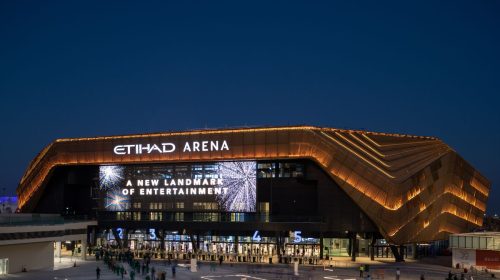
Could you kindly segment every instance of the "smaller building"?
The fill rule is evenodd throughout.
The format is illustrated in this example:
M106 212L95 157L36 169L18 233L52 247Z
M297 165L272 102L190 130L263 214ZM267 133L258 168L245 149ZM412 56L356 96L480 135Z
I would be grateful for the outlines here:
M478 269L486 268L489 269L500 269L500 232L473 232L475 233L451 234L449 240L450 248L452 252L452 265L456 268L465 268L469 269L472 267Z
M73 256L85 259L87 247L87 238L89 229L97 224L95 221L81 220L74 220L68 221L59 215L49 214L0 214L0 275L15 273L25 270L34 270L54 267L54 258L61 258L62 247L71 249Z

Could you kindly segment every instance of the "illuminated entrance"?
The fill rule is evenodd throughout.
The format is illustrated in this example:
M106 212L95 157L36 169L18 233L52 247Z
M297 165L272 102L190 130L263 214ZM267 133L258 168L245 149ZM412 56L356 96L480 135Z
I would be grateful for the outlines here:
M0 275L4 275L8 274L9 259L7 258L2 258L4 259L0 259Z
M267 263L280 261L280 256L283 258L313 258L318 259L320 256L320 240L315 238L301 238L298 240L294 237L281 238L281 250L276 237L236 236L192 236L184 234L180 234L176 231L166 232L163 240L159 237L154 229L129 231L128 235L125 238L123 229L119 229L115 231L118 235L122 243L126 240L126 248L131 250L134 256L140 258L147 254L154 258L187 259L191 257L195 252L194 247L198 247L197 256L200 260L213 261L217 260L222 256L225 261ZM115 238L113 231L109 231L100 237L97 244L107 247L119 250L119 241Z

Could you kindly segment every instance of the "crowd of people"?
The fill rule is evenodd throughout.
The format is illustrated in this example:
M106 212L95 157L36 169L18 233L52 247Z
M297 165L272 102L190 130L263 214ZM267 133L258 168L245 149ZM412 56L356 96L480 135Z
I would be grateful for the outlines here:
M94 250L96 261L103 260L104 263L112 273L117 275L118 278L135 280L136 275L141 275L144 280L165 280L167 276L167 270L165 269L157 271L151 263L152 255L147 253L142 255L142 259L134 258L135 254L129 250L119 250L108 247L101 247L101 248ZM359 268L359 278L367 280L372 280L372 277L370 273L370 267L367 265L361 265ZM466 276L469 270L465 269L463 273L459 274L450 272L445 279L448 280L459 280L472 279ZM178 265L177 260L169 258L165 262L165 265L170 268L172 277L175 278L176 274L176 270ZM401 272L398 267L395 272L395 280L400 280ZM99 265L96 269L96 278L100 280L101 270ZM382 271L382 277L380 277L380 270L375 270L374 272L377 277L375 278L385 278ZM210 271L215 271L216 262L211 262L210 267ZM218 261L220 266L223 264L224 258L219 256ZM419 280L425 280L425 276L422 274ZM495 278L495 274L491 274L491 278Z
M102 258L103 262L112 272L122 279L125 279L127 273L131 280L135 280L136 275L140 275L147 280L165 280L167 276L167 270L158 271L151 264L151 255L145 254L141 260L134 259L133 254L128 250L121 251L111 250L107 248L100 248L94 251L97 262ZM175 278L177 266L177 262L168 258L167 263L171 270L171 275ZM100 279L101 270L99 266L96 269L96 278Z

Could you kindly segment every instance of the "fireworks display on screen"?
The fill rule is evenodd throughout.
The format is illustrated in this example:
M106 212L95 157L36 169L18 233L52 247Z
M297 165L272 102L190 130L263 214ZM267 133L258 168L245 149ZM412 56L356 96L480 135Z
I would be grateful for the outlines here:
M99 184L101 189L109 190L119 188L119 183L120 185L122 178L123 180L124 167L120 166L110 165L106 165L104 166L100 166L99 169Z
M130 202L128 197L123 195L118 191L111 191L109 192L108 192L106 197L105 200L105 208L112 211L121 211L126 210L130 208Z
M161 189L163 194L174 189L184 193L175 196L176 200L186 201L190 205L195 202L202 201L207 201L207 195L213 201L218 203L222 211L233 212L256 212L256 174L257 161L238 161L236 162L220 162L196 164L165 164L118 166L120 165L103 165L99 167L99 186L102 191L104 208L110 211L124 211L130 208L131 203L145 199L149 201L165 202L171 200L172 196L145 196L147 186L136 186L138 181L157 180L156 190ZM178 185L170 186L166 182L177 180L197 179L212 180L217 179L217 185L203 185L197 186L198 190L204 190L203 194L199 199L195 196L186 195L188 190L194 187L183 187ZM133 195L128 193L135 191Z
M223 209L230 212L254 212L256 205L256 162L219 162L219 174L223 181L223 186L228 188L228 193L217 195L217 198Z

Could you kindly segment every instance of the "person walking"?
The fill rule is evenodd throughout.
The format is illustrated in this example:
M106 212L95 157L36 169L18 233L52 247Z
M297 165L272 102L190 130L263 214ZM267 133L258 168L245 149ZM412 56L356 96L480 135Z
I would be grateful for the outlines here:
M99 280L100 278L100 269L98 266L96 269L96 279Z
M399 280L400 278L400 270L398 267L396 270L396 280Z
M172 277L175 278L176 272L176 268L175 264L171 266L173 267L171 268L172 270Z
M363 277L364 271L364 265L360 265L359 270L360 276L359 277L363 278L364 276Z

